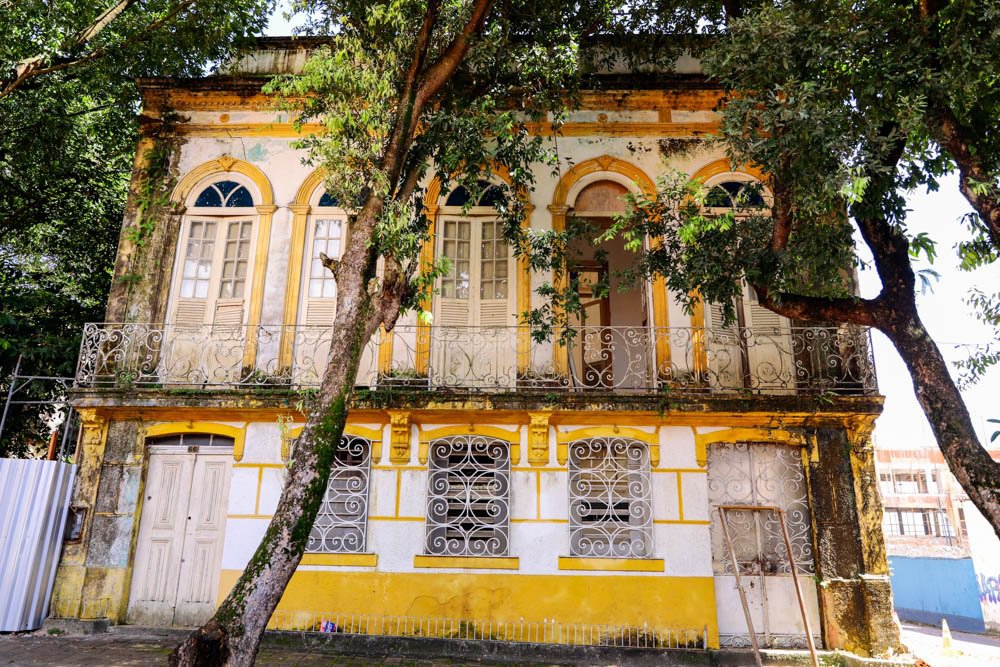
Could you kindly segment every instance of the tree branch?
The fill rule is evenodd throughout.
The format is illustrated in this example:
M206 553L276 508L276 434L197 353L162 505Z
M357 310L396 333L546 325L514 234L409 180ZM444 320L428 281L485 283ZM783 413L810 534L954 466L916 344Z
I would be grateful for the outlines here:
M493 5L493 0L475 0L470 16L464 27L454 38L435 63L428 68L423 78L423 82L418 92L418 101L421 106L438 93L456 70L470 48L472 39L483 31L486 19Z
M161 18L149 24L132 38L111 46L98 48L89 54L78 58L54 58L52 66L43 66L46 59L42 56L35 56L21 62L17 68L14 79L0 80L0 99L12 93L28 80L52 72L79 66L103 57L111 52L121 50L166 24L184 9L199 0L182 0L176 7ZM78 33L79 37L74 40L72 48L78 48L91 40L126 9L137 1L135 0L124 0L112 9L122 8L112 15L110 10L89 27ZM100 27L95 29L100 22Z
M1000 250L1000 195L997 191L994 177L972 149L975 139L975 134L958 121L951 109L943 105L933 111L932 126L939 142L955 162L959 169L959 189L984 222L993 244ZM977 191L976 185L980 183L987 185L985 191Z
M771 296L765 286L754 285L759 303L776 313L788 318L821 322L826 321L838 321L863 326L873 327L877 326L883 305L880 298L874 299L813 297L787 293L779 293L776 298Z

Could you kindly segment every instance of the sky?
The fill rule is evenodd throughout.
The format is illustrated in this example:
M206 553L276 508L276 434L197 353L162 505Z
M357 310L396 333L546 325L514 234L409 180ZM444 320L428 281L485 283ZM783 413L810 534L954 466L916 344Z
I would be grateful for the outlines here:
M908 195L909 208L908 227L912 234L926 232L938 241L938 257L931 267L942 276L930 293L918 295L918 308L923 322L949 363L968 357L968 346L986 343L992 338L990 329L978 322L965 302L970 289L977 286L986 291L1000 289L1000 264L970 272L959 271L954 247L963 237L964 228L958 220L972 209L957 189L957 178L942 178L940 190L933 193L915 191ZM875 435L877 446L887 448L935 447L935 441L929 425L915 397L910 377L899 355L885 336L874 330L873 345L880 391L885 395L884 412L877 422ZM985 422L990 418L1000 419L1000 368L994 368L975 386L965 390L963 394L981 441L987 443L992 433L1000 428ZM302 19L285 20L283 12L287 10L288 0L281 0L267 31L269 35L289 35ZM860 271L861 296L870 297L878 295L880 283L874 269ZM864 244L859 241L860 255L865 259ZM928 267L925 261L918 268Z

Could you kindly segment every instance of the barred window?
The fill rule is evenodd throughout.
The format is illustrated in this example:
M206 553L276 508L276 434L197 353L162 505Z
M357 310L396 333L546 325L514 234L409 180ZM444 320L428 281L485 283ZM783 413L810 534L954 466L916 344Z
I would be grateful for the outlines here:
M507 442L491 437L468 435L438 439L430 443L427 512L426 552L431 555L476 556L506 556L509 545L510 447Z
M570 529L570 547L572 556L619 558L643 558L652 556L652 531L650 467L648 447L643 443L625 438L595 438L575 442L571 445L569 453Z
M350 436L344 436L336 452L326 492L310 534L306 549L309 553L363 553L366 546L366 530L368 511L369 483L371 459L371 443L366 439Z

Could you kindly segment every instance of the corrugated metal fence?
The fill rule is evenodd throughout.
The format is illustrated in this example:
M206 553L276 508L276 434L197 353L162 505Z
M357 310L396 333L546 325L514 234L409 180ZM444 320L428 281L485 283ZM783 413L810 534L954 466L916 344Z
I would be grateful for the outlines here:
M75 465L56 461L0 459L0 632L34 630L41 626L48 609L52 586L59 558L76 469Z

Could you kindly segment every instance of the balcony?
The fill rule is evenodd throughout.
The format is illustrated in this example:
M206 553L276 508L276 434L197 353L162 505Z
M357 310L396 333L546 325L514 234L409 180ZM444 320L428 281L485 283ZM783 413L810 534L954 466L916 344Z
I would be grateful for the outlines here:
M539 340L524 327L445 327L400 325L391 332L377 332L363 352L356 383L359 388L459 392L582 392L816 395L821 394L874 395L877 389L868 330L854 327L795 327L765 331L727 327L719 330L685 327L579 327L562 340ZM306 389L319 386L334 328L301 326L222 326L182 327L158 324L86 324L76 374L76 386L84 388L170 387L200 389L255 388Z

